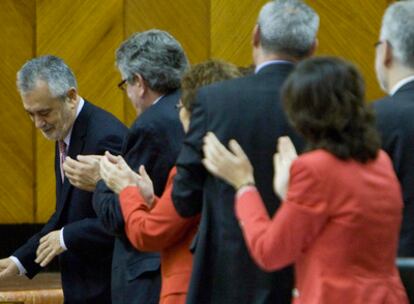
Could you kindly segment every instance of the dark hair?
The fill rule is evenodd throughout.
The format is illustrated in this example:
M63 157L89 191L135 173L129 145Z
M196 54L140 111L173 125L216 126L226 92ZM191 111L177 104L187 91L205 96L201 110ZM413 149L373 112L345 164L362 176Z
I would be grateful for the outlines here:
M364 81L355 66L344 60L332 57L320 57L305 60L298 64L283 86L282 96L287 116L294 127L308 142L308 149L324 149L341 159L354 159L363 163L376 158L380 145L380 139L375 127L375 121L373 113L364 103Z
M183 76L181 80L181 87L182 91L181 98L181 102L186 110L191 111L192 109L192 105L194 101L197 89L201 87L215 82L222 81L242 76L239 70L235 65L220 60L216 60L212 59L195 65L190 68Z

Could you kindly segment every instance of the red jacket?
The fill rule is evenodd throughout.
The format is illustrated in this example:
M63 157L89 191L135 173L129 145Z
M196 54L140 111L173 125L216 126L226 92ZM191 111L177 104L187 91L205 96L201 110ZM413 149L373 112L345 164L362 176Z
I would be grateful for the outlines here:
M378 158L374 161L364 164L353 161L342 161L325 151L317 150L299 157L292 165L288 191L285 201L271 220L255 187L241 189L237 196L236 213L241 225L246 242L252 256L258 265L266 270L276 270L294 262L296 274L296 286L294 303L309 304L341 303L364 304L372 303L403 304L408 302L405 292L395 265L397 246L403 207L400 187L391 163L385 152L380 151Z
M161 198L155 197L154 206L151 210L146 204L137 187L128 187L121 191L119 197L122 211L125 222L125 230L129 240L134 247L141 251L161 251L161 261L162 283L160 302L162 303L165 297L176 294L179 295L180 301L186 298L181 295L187 293L192 267L192 255L188 249L198 227L199 217L187 218L180 217L176 211L172 201L171 195L174 176L177 174L175 166L170 173L165 190ZM179 304L178 300L171 302Z

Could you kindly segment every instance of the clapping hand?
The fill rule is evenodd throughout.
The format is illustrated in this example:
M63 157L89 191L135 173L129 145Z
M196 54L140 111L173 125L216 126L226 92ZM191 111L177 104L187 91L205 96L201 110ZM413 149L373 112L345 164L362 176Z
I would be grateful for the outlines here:
M229 150L223 145L220 142L213 133L209 132L204 138L204 143L203 147L204 155L203 163L209 172L221 178L231 185L236 189L238 189L243 185L254 183L253 168L248 158L238 143L234 140L230 140L229 145Z
M149 206L152 206L154 199L154 191L152 182L146 171L144 166L139 166L139 172L137 173L132 170L121 156L113 156L110 152L106 152L100 163L100 175L110 189L118 194L127 186L137 186L139 189L141 194Z
M274 191L282 200L285 199L286 194L290 175L290 167L293 162L297 157L297 153L295 148L292 142L289 137L283 136L278 139L277 148L278 152L274 154Z
M99 168L100 160L102 156L96 155L78 155L77 160L70 158L72 157L67 156L63 165L63 169L66 176L72 185L82 190L89 191L94 191L96 187L96 183L100 180Z

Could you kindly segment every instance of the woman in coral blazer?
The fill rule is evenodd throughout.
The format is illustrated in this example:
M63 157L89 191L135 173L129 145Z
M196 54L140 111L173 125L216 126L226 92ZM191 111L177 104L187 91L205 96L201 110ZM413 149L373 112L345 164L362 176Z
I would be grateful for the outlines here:
M160 299L160 304L185 304L192 267L192 255L189 250L190 244L193 239L198 228L199 217L187 218L181 218L174 208L171 195L174 177L176 173L176 167L171 170L164 193L160 198L154 197L151 181L142 165L138 174L134 173L120 156L115 157L107 152L101 163L101 175L108 187L119 194L119 199L125 223L125 231L132 245L142 251L161 251L161 261L162 285ZM186 132L188 129L192 106L197 88L215 82L233 78L241 75L236 66L217 60L210 60L194 66L182 77L182 91L181 102L178 106L180 110L180 119Z
M269 217L259 194L254 185L253 169L241 148L234 140L230 142L231 154L211 133L205 138L205 166L212 172L237 188L235 211L252 257L261 268L270 271L295 263L296 287L294 291L294 303L308 304L343 303L389 303L402 304L408 301L395 264L397 245L403 207L400 187L389 158L380 148L379 138L374 128L372 115L363 102L364 91L361 77L356 69L348 63L336 58L314 58L299 64L286 83L283 92L284 105L288 116L294 126L308 141L310 151L297 158L293 145L288 138L280 138L275 156L275 191L280 195L284 202L273 218Z

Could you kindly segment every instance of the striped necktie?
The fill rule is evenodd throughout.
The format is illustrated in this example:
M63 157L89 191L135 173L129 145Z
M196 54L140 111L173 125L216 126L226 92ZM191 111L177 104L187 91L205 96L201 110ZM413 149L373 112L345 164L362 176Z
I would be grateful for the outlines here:
M58 141L59 150L60 160L60 169L62 184L64 181L64 177L63 164L67 155L66 154L66 150L67 146L65 142L60 140L61 141Z

